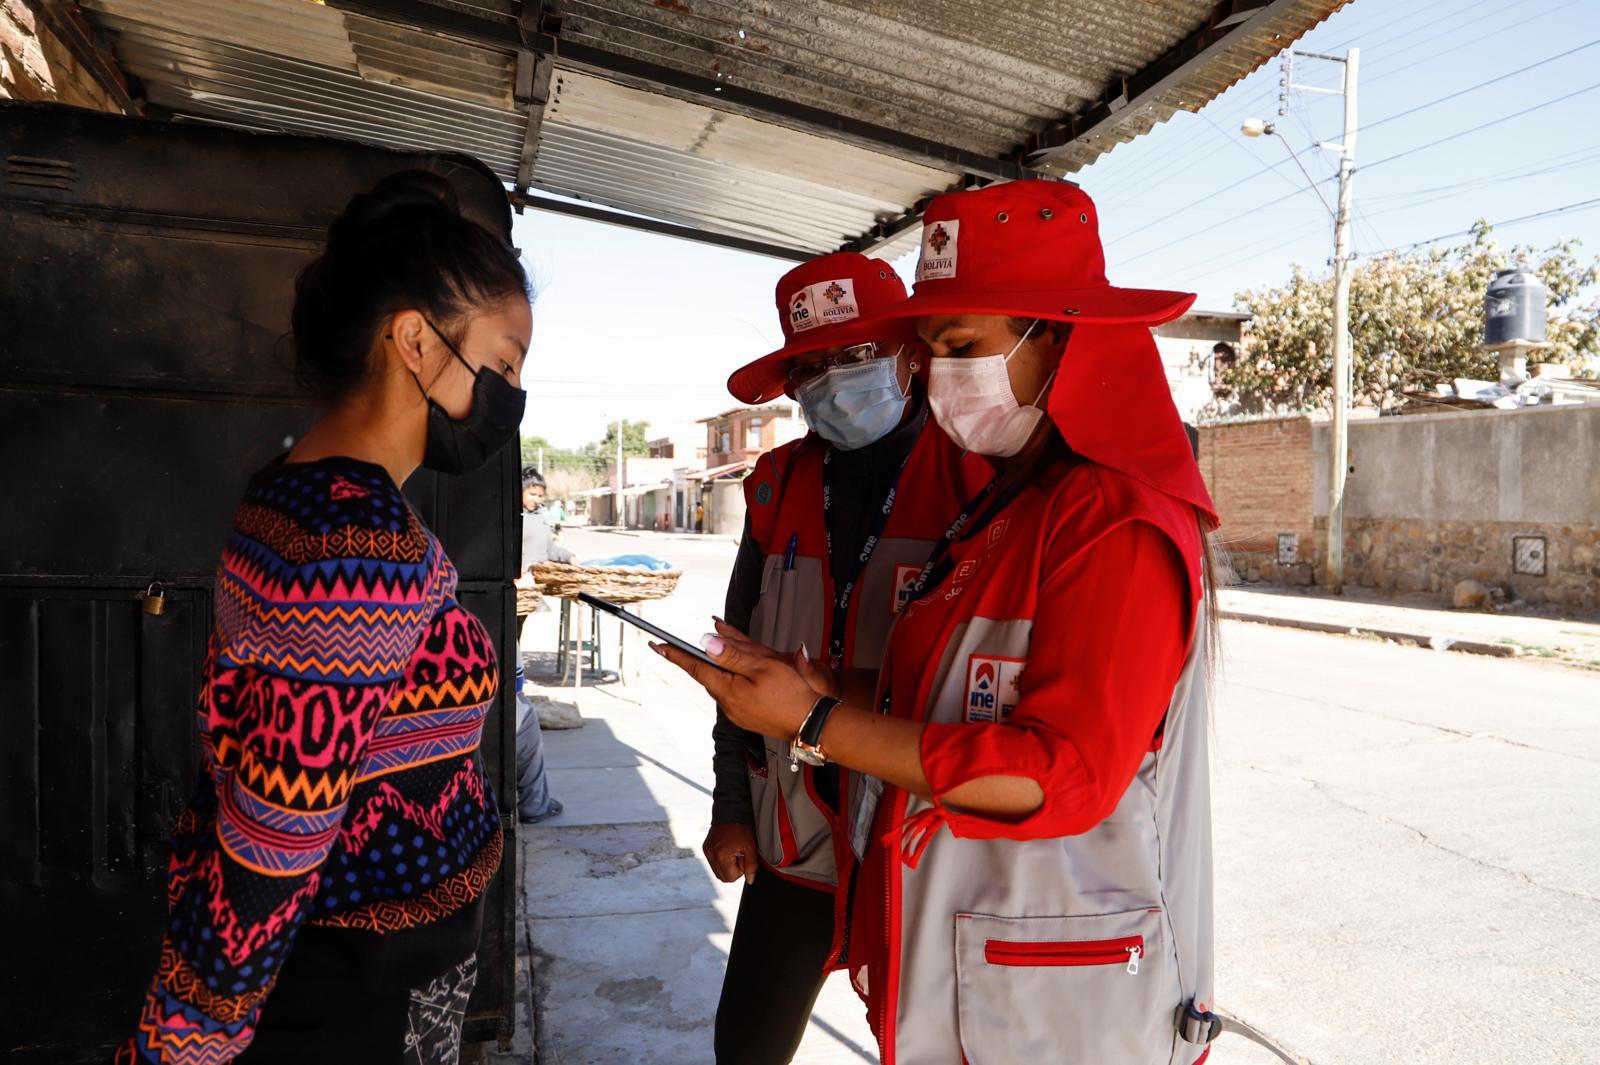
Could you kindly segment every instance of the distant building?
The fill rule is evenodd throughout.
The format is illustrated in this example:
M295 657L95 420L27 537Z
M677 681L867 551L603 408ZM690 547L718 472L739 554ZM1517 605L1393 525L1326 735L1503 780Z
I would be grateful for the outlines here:
M745 506L741 482L761 453L803 436L806 430L794 405L785 401L758 407L739 407L699 421L705 428L706 467L700 475L688 478L698 484L698 499L691 486L685 488L685 507L692 505L698 511L698 521L692 515L687 525L703 532L725 535L739 535L743 528Z
M1183 420L1191 424L1227 411L1233 403L1228 388L1220 383L1222 374L1239 356L1247 340L1246 326L1251 316L1235 312L1194 310L1153 330L1173 399Z
M780 402L758 407L744 407L732 409L698 422L706 426L706 456L708 469L742 462L749 469L761 453L804 435L805 430L792 403Z
M647 442L650 457L674 459L682 468L696 470L705 468L707 460L706 435L698 423L692 422L673 426Z

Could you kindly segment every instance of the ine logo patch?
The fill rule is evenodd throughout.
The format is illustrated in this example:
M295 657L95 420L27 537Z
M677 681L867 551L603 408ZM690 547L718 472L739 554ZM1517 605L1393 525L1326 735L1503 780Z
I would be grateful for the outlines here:
M791 333L798 334L823 325L830 325L859 318L860 313L851 278L839 278L807 286L792 294L788 302Z
M917 281L955 277L957 272L958 256L959 220L946 220L924 224L922 243L917 269Z
M920 565L899 564L895 566L893 577L894 598L892 608L894 614L901 614L909 600L922 569Z
M1026 664L1026 659L974 654L969 656L964 720L968 722L1007 722L1021 697L1020 684Z

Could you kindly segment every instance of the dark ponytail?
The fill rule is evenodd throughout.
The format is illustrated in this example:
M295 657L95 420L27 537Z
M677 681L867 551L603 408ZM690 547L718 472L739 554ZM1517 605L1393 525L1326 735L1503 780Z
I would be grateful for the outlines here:
M462 216L458 196L448 180L430 171L414 170L394 173L354 198L330 227L324 253L303 269L296 282L292 322L296 376L301 384L324 398L333 400L360 385L369 371L369 355L383 320L398 311L411 308L423 312L454 342L459 341L471 312L517 296L530 298L529 280L514 250L483 226Z

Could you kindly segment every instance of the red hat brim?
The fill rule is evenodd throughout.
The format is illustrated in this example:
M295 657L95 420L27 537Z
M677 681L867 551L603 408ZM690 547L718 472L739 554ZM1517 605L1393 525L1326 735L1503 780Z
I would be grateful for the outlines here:
M881 318L921 317L942 314L996 314L1098 325L1160 325L1182 316L1197 299L1194 293L1104 286L1086 289L1061 289L1021 290L1010 287L992 290L953 289L949 291L927 290L921 286L906 300L884 311Z
M909 344L917 342L914 326L900 315L892 317L884 316L865 316L855 321L827 327L796 337L783 347L759 358L733 372L727 383L728 391L741 402L755 404L770 402L785 394L787 376L796 356L830 347L840 347L876 341Z

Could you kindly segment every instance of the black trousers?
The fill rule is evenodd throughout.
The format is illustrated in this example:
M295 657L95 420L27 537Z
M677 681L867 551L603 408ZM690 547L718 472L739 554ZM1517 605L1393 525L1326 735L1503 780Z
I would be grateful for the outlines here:
M235 1061L245 1065L457 1065L465 1012L478 975L475 952L481 932L484 902L481 897L459 912L433 924L387 934L312 925L301 927L271 993L264 1001L253 1042Z
M797 1051L827 973L823 971L833 936L834 897L828 892L795 884L763 868L743 890L716 1020L715 1047L717 1065L787 1065Z

